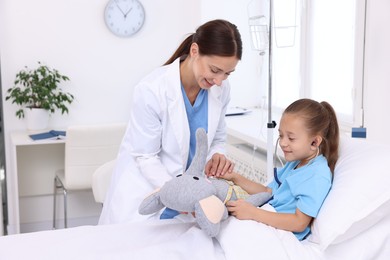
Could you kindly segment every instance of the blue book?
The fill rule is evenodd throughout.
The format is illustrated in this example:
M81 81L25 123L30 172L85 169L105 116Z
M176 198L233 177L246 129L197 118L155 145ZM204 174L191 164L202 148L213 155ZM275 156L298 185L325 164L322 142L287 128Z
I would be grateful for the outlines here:
M65 139L66 135L66 131L60 131L52 130L47 132L35 134L29 135L31 139L36 140L40 140L49 139L54 140L61 139Z

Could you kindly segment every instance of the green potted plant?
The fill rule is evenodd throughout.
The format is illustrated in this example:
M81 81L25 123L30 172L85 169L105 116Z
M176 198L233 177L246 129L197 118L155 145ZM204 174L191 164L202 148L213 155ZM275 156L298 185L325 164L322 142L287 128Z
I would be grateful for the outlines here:
M46 123L48 120L48 116L58 110L60 110L62 114L68 113L68 106L74 101L74 96L67 92L63 92L60 86L60 82L69 81L68 77L60 74L56 69L49 68L49 67L38 62L38 68L32 70L25 66L25 68L17 73L16 76L13 87L9 88L5 100L11 100L12 102L20 107L16 112L16 116L19 118L27 117L27 121L31 121L35 125L40 119L29 119L30 113L35 111L39 111L47 116ZM37 126L29 127L29 123L27 123L29 129L46 128L47 124L41 127Z

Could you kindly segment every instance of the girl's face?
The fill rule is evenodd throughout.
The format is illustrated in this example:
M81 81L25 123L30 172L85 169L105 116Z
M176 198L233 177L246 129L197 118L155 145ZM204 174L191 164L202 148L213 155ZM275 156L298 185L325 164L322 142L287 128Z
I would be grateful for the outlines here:
M280 122L279 133L279 144L284 153L285 159L288 161L294 161L298 160L301 161L301 166L307 163L311 159L315 157L317 153L317 141L315 137L307 135L309 134L304 124L304 120L297 115L288 113L284 113L282 117Z
M199 55L199 53L196 46L195 52L192 48L192 57L194 58L193 69L194 77L198 85L203 89L208 89L215 85L221 86L223 80L226 80L230 74L234 71L237 64L239 60L235 56L229 57L215 56Z

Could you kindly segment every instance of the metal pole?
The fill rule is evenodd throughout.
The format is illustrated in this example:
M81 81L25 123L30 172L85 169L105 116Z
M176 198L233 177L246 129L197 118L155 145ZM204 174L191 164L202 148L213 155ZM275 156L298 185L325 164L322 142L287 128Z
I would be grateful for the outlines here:
M268 112L267 135L267 183L271 182L273 178L273 131L276 125L275 121L272 120L272 30L273 24L272 20L273 8L273 2L274 1L270 0L269 21L269 50L268 54L269 54L268 60L269 64L268 65L269 69L268 82Z

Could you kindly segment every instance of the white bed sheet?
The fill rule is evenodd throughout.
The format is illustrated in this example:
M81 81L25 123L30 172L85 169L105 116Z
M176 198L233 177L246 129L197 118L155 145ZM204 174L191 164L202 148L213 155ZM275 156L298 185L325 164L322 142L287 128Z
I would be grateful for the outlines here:
M202 259L218 260L227 259L288 259L286 252L293 250L297 254L302 255L300 251L304 248L295 238L291 241L291 237L282 237L278 235L260 234L259 231L264 232L265 225L249 221L240 221L232 217L224 223L224 230L218 238L210 238L203 231L199 229L195 222L182 222L178 220L167 220L161 221L153 220L146 222L97 226L86 226L60 230L46 231L0 237L0 259L81 259L85 260L92 259L149 259ZM244 237L236 230L246 233ZM247 251L250 242L254 245ZM297 245L301 249L296 249ZM313 257L309 259L318 259Z
M90 260L108 259L112 260L121 259L198 259L225 259L223 253L215 240L211 239L201 230L192 223L188 223L166 220L166 221L96 226L85 226L66 229L38 232L7 236L0 238L0 259L14 260L27 259L40 259L44 260L63 259L77 259Z
M303 245L292 233L281 230L278 230L272 227L252 221L245 220L241 220L231 217L223 223L223 228L217 238L225 253L226 259L231 260L246 259L244 260L264 259L287 260L291 259L308 260L322 259L321 254L317 246L313 244L307 245Z
M317 260L337 260L341 259L346 260L390 259L390 238L389 234L390 216L357 237L336 245L331 245L325 252L321 252L318 245L307 241L299 242L291 233L283 231L252 221L240 221L233 217L229 217L222 225L221 233L215 238L209 238L191 219L171 220L153 220L146 222L96 226L85 226L66 229L47 231L0 237L0 259L14 260L25 259L38 259L43 260L60 259L81 259L85 260L116 259L149 259L221 260L282 259Z

